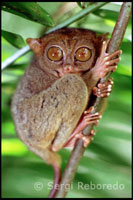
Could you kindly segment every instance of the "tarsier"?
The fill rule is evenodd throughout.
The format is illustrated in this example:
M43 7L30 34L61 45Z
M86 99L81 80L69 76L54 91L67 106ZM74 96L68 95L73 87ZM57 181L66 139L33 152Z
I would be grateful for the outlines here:
M59 182L60 176L60 171L61 157L55 152L64 147L73 147L78 138L84 139L83 140L85 148L89 143L94 132L92 131L91 137L82 135L82 130L90 124L97 124L101 116L101 112L97 113L91 114L93 107L88 108L87 106L90 100L90 95L92 94L99 97L108 97L112 89L113 82L110 80L102 84L97 82L110 71L115 71L121 52L120 50L117 51L111 54L106 53L108 42L106 33L96 37L96 33L90 30L74 28L63 28L48 34L38 39L27 38L27 42L35 54L34 58L31 64L27 69L18 86L12 102L12 111L15 123L17 133L20 138L28 147L28 148L43 159L47 164L51 164L53 166L55 173L55 183ZM50 197L54 196L56 191L53 187Z

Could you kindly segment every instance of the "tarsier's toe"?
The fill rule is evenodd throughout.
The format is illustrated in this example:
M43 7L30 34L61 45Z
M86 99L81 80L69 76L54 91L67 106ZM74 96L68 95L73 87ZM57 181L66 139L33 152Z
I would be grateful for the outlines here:
M109 61L114 59L114 60L121 57L120 56L122 54L122 50L117 50L117 51L115 51L114 53L109 54L107 56L105 56L104 61L108 62L107 61ZM114 58L116 58L114 59Z
M93 136L95 135L95 131L93 130L92 129L90 135L86 136L82 134L84 133L81 132L78 134L76 136L77 139L82 139L83 141L84 148L85 147L87 147L89 143L93 140Z
M91 132L89 136L83 136L82 140L83 138L84 147L87 147L88 145L94 138L93 138L96 133L94 130L91 130Z
M97 96L98 97L108 97L112 91L113 81L111 78L106 82L104 83L99 83L98 86L93 88L93 94Z
M90 114L88 114L84 115L83 119L86 125L93 124L97 125L99 121L102 117L100 113L96 112L98 113Z

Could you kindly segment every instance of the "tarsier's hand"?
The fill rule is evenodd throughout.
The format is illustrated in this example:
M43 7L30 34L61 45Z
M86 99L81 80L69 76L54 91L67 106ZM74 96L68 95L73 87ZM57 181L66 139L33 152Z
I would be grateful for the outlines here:
M96 88L95 86L93 89L93 94L98 97L104 97L104 98L109 96L112 91L112 87L114 82L113 83L112 78L108 78L110 79L106 82L102 83L99 83Z
M113 53L109 54L110 53L106 53L107 47L109 41L104 41L103 44L100 57L98 58L94 67L95 75L95 76L99 77L99 79L104 77L107 73L112 71L114 72L116 70L118 62L120 61L120 54L123 52L120 50L118 50Z

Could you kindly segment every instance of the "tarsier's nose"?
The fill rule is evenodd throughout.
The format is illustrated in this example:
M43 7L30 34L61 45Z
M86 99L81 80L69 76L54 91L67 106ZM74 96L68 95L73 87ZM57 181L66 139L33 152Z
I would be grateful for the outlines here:
M70 65L65 65L64 67L64 71L67 72L72 72L73 71L73 67Z

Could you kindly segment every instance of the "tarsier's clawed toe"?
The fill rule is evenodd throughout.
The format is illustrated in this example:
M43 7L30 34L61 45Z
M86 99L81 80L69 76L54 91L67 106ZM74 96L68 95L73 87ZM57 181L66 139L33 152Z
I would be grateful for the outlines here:
M95 136L95 131L93 130L92 129L90 135L86 136L81 133L83 132L81 132L78 134L76 136L77 139L82 139L83 141L84 148L85 146L86 148L93 139L94 134Z
M95 86L93 89L93 94L97 96L98 97L108 97L112 91L112 87L114 82L113 81L111 77L107 82L103 83L99 83L96 88Z
M97 125L99 121L102 117L100 113L99 112L92 114L90 113L90 109L93 109L93 107L90 107L88 110L84 111L83 120L83 121L86 126L90 124L94 124Z

